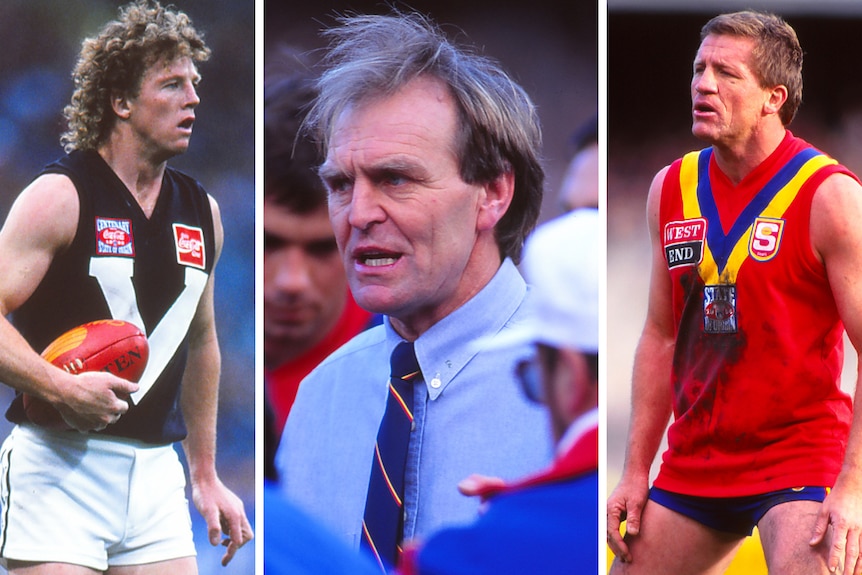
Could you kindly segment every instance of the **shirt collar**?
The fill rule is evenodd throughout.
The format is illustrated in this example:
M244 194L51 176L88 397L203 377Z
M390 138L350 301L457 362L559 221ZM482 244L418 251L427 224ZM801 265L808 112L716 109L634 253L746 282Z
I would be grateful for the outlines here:
M564 454L588 431L598 426L599 416L598 408L596 407L578 417L569 427L560 440L557 446L556 452L558 456Z
M415 350L429 395L432 400L436 399L460 371L481 349L471 344L479 340L487 340L504 326L520 306L527 292L526 284L512 261L507 258L487 285L465 304L434 325L415 341ZM388 317L383 321L386 328L387 347L389 354L402 339L392 327Z

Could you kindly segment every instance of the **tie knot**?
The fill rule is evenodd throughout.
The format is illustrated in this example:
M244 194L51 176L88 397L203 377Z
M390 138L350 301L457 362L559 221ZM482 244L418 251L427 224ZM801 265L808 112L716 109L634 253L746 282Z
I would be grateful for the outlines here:
M406 381L412 380L421 373L419 365L414 350L414 346L412 342L401 342L396 347L392 354L390 359L391 373L391 379L395 380L398 379Z

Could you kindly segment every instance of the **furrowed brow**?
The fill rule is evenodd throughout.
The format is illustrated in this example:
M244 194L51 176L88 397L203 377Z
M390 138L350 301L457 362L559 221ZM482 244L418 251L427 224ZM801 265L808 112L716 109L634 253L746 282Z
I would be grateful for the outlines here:
M318 176L321 180L325 181L329 181L335 178L345 177L345 173L341 170L330 164L323 163L317 170Z

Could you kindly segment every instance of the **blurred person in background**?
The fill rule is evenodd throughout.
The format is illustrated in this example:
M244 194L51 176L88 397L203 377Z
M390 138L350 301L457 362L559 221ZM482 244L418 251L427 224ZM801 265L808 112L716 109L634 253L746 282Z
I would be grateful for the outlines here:
M68 154L46 168L17 198L0 233L0 258L6 271L0 282L0 343L3 349L0 376L6 384L51 404L60 414L65 431L31 424L19 393L5 415L17 425L2 446L2 557L10 573L197 573L184 473L172 444L181 440L189 466L193 501L207 523L210 543L227 547L221 562L226 565L253 535L241 501L221 481L215 469L215 431L220 365L213 306L213 273L224 241L218 206L196 180L167 166L167 160L187 151L199 101L197 64L209 58L209 49L185 13L143 0L121 7L118 18L84 41L74 73L75 91L65 113L68 128L62 139ZM73 375L48 363L36 353L61 334L85 322L109 318L129 321L147 332L151 360L137 385L103 372ZM4 318L14 311L14 327Z
M370 556L356 552L352 547L316 519L289 500L273 481L265 481L263 495L265 519L265 536L263 540L263 566L265 575L379 575L380 569Z
M473 520L479 503L458 493L457 483L473 471L511 479L547 463L550 453L543 410L523 397L514 376L515 353L475 348L471 343L507 331L531 313L527 288L516 267L525 239L539 215L544 177L539 160L541 137L535 107L524 91L493 61L450 43L433 22L417 13L341 18L339 27L326 31L331 43L309 125L324 146L325 160L319 172L328 190L330 216L353 296L364 309L385 315L383 325L365 331L327 359L303 381L284 430L277 460L285 493L352 546L371 552L383 568L397 563L404 539L427 536L440 527Z
M572 140L574 147L574 154L569 163L562 182L559 197L560 203L564 211L569 211L580 208L598 208L599 202L599 157L598 134L598 117L594 116L575 131Z
M282 62L267 72L264 102L265 164L263 216L264 242L264 336L265 388L267 408L271 410L271 426L266 437L266 451L273 455L301 380L325 358L358 333L372 324L375 316L357 305L350 293L327 209L327 192L316 171L321 161L317 145L300 132L300 125L315 96L314 78L304 67L298 56L286 52L279 55ZM271 457L267 457L268 475L274 474Z
M711 147L690 153L658 172L650 188L647 211L653 254L647 318L637 349L632 382L632 412L624 472L607 505L608 542L615 555L612 574L723 573L747 536L757 527L770 573L858 573L862 511L862 437L850 397L840 389L844 329L857 349L862 341L862 294L857 280L862 261L862 189L856 175L787 130L802 100L802 51L794 29L776 15L748 11L717 16L702 28L691 81L692 133ZM649 470L672 412L673 416L659 473L650 490Z
M598 314L599 246L604 240L597 209L579 209L541 225L527 241L523 265L525 276L535 294L536 313L494 344L504 348L525 342L535 347L534 356L518 365L518 374L527 397L546 406L557 451L553 465L544 472L510 483L478 475L461 482L461 490L488 500L480 518L470 525L443 529L424 542L416 542L405 556L404 575L447 574L496 575L598 573Z

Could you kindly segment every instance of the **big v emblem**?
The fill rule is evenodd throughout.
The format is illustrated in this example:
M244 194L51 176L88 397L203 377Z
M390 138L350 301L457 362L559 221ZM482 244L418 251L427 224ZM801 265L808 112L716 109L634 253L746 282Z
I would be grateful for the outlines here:
M149 350L149 360L139 382L139 390L131 396L132 402L137 405L153 385L185 337L207 282L208 274L199 269L185 267L185 287L154 329L148 336ZM91 259L89 274L98 281L113 318L130 322L146 331L138 308L135 290L132 280L134 271L134 260L127 258L102 257Z

